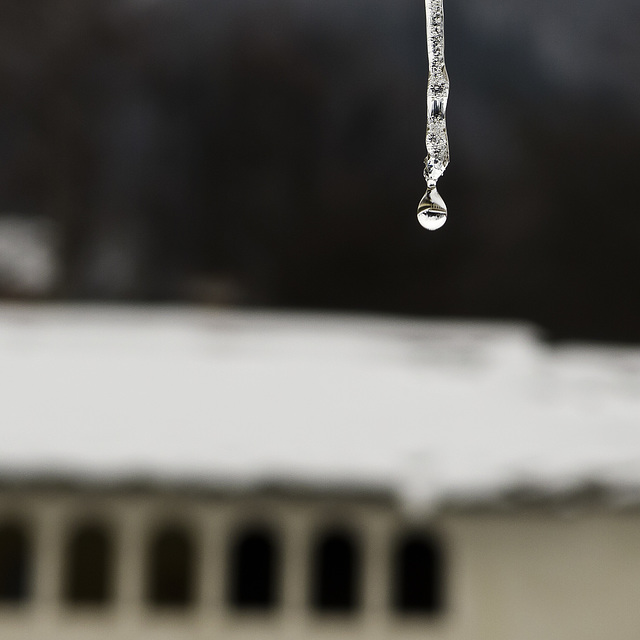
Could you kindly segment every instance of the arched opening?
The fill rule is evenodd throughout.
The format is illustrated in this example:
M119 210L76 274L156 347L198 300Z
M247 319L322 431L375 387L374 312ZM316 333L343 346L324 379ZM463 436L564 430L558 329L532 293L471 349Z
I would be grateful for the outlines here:
M443 554L440 546L433 536L425 534L413 534L403 537L398 543L395 551L394 564L394 608L398 611L404 613L427 614L434 614L442 610L444 603L444 595Z
M0 524L0 602L7 603L18 603L28 599L29 579L30 547L27 535L24 527L16 523Z
M312 605L315 610L323 612L350 613L355 611L360 603L360 560L357 545L352 535L344 531L333 531L325 534L320 537L313 552L312 563Z
M231 550L229 584L229 601L233 607L241 609L258 609L267 610L275 606L277 599L276 587L278 554L275 541L271 532L262 528L254 528L243 531L236 539Z
M70 539L66 551L64 597L67 603L73 605L106 605L112 598L113 594L112 590L113 562L112 543L109 535L104 526L92 524L83 526L77 529Z
M192 542L188 532L181 527L175 526L169 526L157 532L151 540L149 552L147 587L147 600L152 605L158 607L184 608L190 606L194 599L194 551Z

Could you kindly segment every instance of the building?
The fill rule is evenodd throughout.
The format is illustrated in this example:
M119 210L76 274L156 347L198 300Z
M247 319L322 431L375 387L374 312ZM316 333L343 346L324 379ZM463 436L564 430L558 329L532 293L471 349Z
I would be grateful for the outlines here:
M327 316L292 316L178 309L7 306L0 309L0 372L2 440L0 452L0 636L3 640L75 638L374 639L494 640L636 638L640 629L640 481L640 351L628 349L544 345L530 327Z

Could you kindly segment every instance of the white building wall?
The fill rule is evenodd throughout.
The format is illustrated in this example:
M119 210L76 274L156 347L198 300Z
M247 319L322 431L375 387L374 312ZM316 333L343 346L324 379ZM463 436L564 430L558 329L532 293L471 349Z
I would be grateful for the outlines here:
M33 599L18 607L3 606L0 612L0 639L5 640L162 640L220 638L227 640L487 640L638 640L640 627L640 513L587 510L569 515L549 511L500 513L444 512L422 523L441 536L446 552L446 611L434 618L412 618L393 612L389 604L391 548L396 535L415 524L389 504L257 496L214 498L157 494L137 495L11 492L0 496L0 519L19 516L30 526L36 550ZM257 521L273 525L282 539L281 604L268 614L233 613L224 604L227 546L240 525ZM361 540L364 561L363 608L352 617L320 616L307 606L309 555L315 532L335 522L350 525ZM63 540L74 524L95 515L114 527L117 559L115 604L103 611L72 611L60 601ZM143 580L147 538L157 525L175 520L190 526L199 554L195 607L185 612L161 612L149 609L143 600Z
M598 513L580 513L569 516L539 513L504 516L466 517L454 525L465 545L472 550L470 560L477 622L477 634L468 637L498 640L600 640L607 638L619 640L634 640L640 636L640 514L605 511Z

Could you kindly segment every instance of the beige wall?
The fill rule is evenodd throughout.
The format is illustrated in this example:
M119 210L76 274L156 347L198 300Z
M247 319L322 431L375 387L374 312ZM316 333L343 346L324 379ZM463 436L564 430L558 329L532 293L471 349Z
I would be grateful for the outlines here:
M571 515L533 513L499 517L469 517L457 522L455 528L469 554L469 572L472 577L478 635L468 636L498 640L601 640L605 639L632 640L640 637L640 514L609 511L575 513Z
M125 495L8 492L0 495L0 516L20 516L30 523L36 545L35 598L19 608L0 609L0 639L5 640L50 640L220 638L227 640L337 640L341 639L396 640L419 638L426 640L637 640L640 636L640 515L611 511L586 511L569 516L556 513L443 513L423 522L442 536L447 552L447 611L437 618L412 621L392 612L388 606L389 556L393 536L410 524L390 504L340 500L249 497L210 499L191 496ZM281 585L282 605L271 615L233 615L223 604L226 546L236 526L259 519L278 528L285 544ZM306 607L308 555L314 532L332 522L349 523L359 535L364 551L364 609L349 620L318 617ZM94 514L112 524L118 542L117 601L106 613L72 612L59 603L62 545L69 528ZM176 518L192 526L200 551L196 607L184 614L152 613L142 602L142 579L145 542L155 525Z

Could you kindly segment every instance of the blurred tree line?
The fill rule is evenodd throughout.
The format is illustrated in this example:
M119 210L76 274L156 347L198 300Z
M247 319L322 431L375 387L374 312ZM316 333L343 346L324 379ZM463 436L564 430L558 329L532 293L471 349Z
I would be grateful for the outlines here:
M448 114L453 161L440 185L451 214L445 229L430 235L415 223L415 207L423 192L425 50L424 6L417 0L0 0L0 212L53 223L57 274L50 296L63 299L176 300L283 307L343 309L413 314L524 318L541 324L551 336L640 341L640 220L634 195L640 159L640 97L635 86L640 59L637 40L638 12L628 0L615 0L608 11L619 19L603 23L596 0L577 5L573 0L501 3L496 0L447 0L447 58L452 85Z

